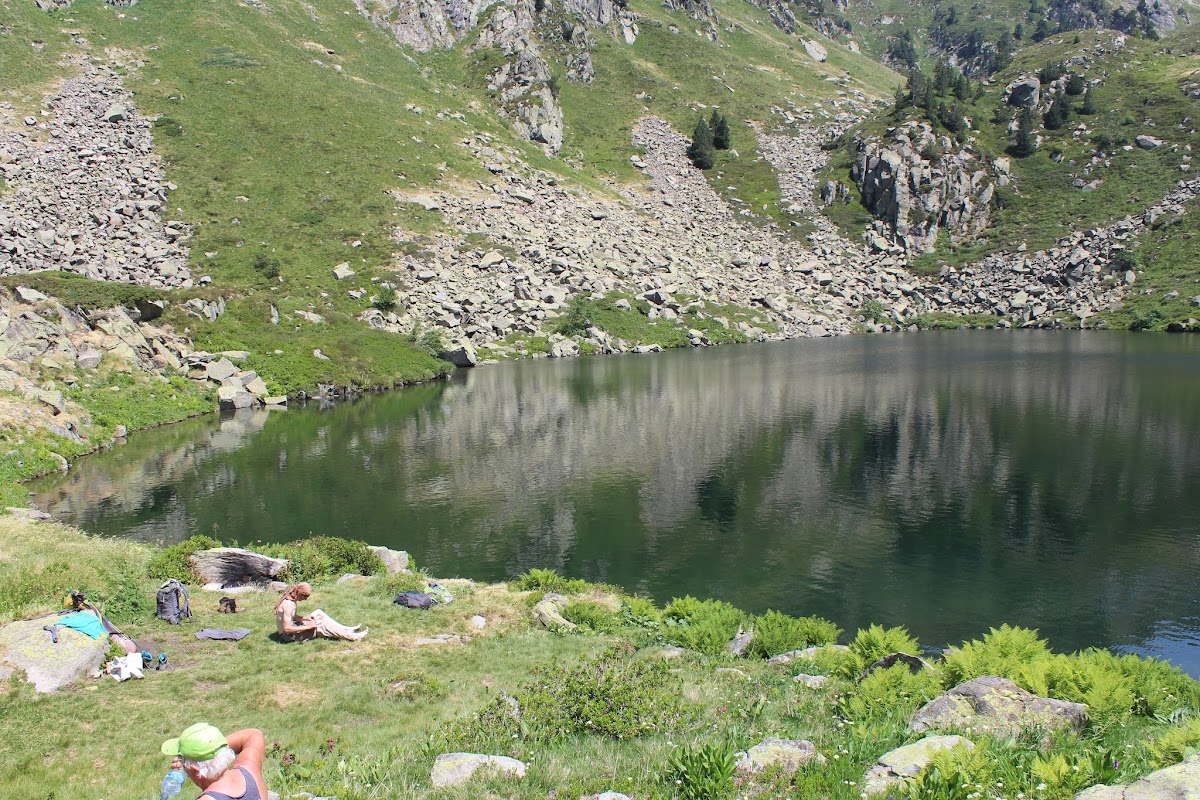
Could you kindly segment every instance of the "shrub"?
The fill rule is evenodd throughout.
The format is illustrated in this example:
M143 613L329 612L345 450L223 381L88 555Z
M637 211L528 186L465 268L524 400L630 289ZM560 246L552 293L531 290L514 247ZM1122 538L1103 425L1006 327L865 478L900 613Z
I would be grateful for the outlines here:
M595 602L581 600L569 602L562 612L565 619L579 626L597 632L611 632L617 627L618 621L615 613Z
M583 335L591 324L590 318L595 305L583 297L577 296L570 301L566 314L557 321L553 327L554 332L568 337Z
M745 617L743 613L728 603L717 600L699 600L690 596L672 600L663 611L666 623L664 632L667 639L677 645L712 655L722 652L737 632Z
M397 294L395 289L391 287L383 287L376 296L372 302L372 306L380 311L387 313L392 311L396 308L397 302Z
M254 270L260 273L264 278L271 279L278 277L280 271L278 259L271 258L264 253L259 253L255 255L252 264Z
M348 573L370 575L386 572L385 566L379 557L363 542L328 536L315 536L285 545L277 550L289 563L281 578L289 583L314 582L335 578Z
M865 320L878 324L886 322L888 318L885 307L879 300L872 299L866 301L861 305L859 310Z
M914 673L904 664L897 664L887 669L878 669L862 680L845 702L846 714L852 718L885 717L907 718L911 713L941 693L940 677L935 671L923 669Z
M711 130L702 116L698 121L690 144L687 153L688 157L697 168L704 170L712 168L715 163L715 150Z
M860 668L865 668L879 659L894 652L902 652L915 655L920 652L919 644L904 627L884 628L878 625L873 625L866 629L859 629L849 647L859 661Z
M621 619L624 624L647 628L657 628L661 624L662 615L652 600L637 595L624 598L620 612Z
M681 715L682 681L663 660L636 659L633 645L617 644L594 656L583 656L572 669L554 665L541 671L510 696L501 695L472 717L452 723L442 731L449 747L511 747L513 738L540 743L556 741L571 735L589 734L625 739L673 730Z
M149 559L146 569L147 575L154 580L163 581L174 578L184 583L195 583L199 580L191 567L190 556L197 551L220 547L221 543L213 538L202 535L193 535L187 539L157 552Z
M581 579L568 579L549 569L534 568L519 576L514 582L514 586L517 590L524 591L556 592L567 595L585 592L589 587L588 582Z
M730 742L690 745L678 748L669 757L666 778L686 800L708 800L718 798L728 794L733 785L732 781L737 761L734 747Z
M827 647L819 649L812 655L801 661L793 662L793 666L798 670L814 674L837 676L851 680L857 677L860 672L858 657L852 652L842 648L831 648Z
M775 611L768 610L765 614L754 618L751 623L755 635L749 647L749 653L754 656L766 658L788 652L812 646L829 644L835 641L842 632L833 622L817 617L807 617L797 618Z
M1191 717L1182 721L1180 725L1169 728L1148 742L1147 746L1153 767L1158 768L1178 763L1200 751L1200 718Z
M89 599L102 610L103 614L118 626L143 621L153 617L156 610L156 600L134 575L128 573L112 574L110 580L104 588L89 594Z
M1022 670L1029 668L1035 661L1048 657L1049 651L1047 643L1039 638L1036 630L1014 627L1004 624L999 629L993 628L981 639L968 642L946 654L942 668L947 687L984 675L998 675L1021 683Z

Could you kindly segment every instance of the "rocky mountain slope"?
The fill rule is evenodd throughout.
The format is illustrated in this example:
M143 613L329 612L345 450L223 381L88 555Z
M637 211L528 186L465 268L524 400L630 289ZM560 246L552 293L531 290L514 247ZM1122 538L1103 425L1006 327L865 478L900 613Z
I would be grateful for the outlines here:
M375 4L262 0L178 8L153 0L125 9L85 0L47 12L21 0L1 0L0 263L8 319L57 325L40 353L3 362L7 383L26 395L76 386L81 409L129 370L195 381L188 392L234 405L264 397L430 378L454 364L532 355L556 356L963 323L1054 326L1106 324L1133 293L1156 287L1130 256L1145 237L1168 237L1195 202L1189 176L1197 47L1189 28L1158 42L1111 32L1056 35L1018 52L997 77L937 100L963 118L955 132L934 109L890 109L904 78L868 57L845 26L807 25L800 10L731 0L657 3L592 0ZM1094 91L1102 111L1067 127L1040 130L1041 148L1029 159L1004 154L1023 107L1043 116L1077 77ZM685 155L692 127L718 110L731 122L732 144L703 172ZM78 337L120 314L147 345L99 338L81 359ZM7 353L28 346L27 328L10 321ZM47 268L82 276L64 284L32 274ZM1169 311L1154 323L1189 325L1185 311ZM209 370L224 351L240 356L235 366ZM112 291L113 282L140 286L148 295ZM1038 70L1060 62L1063 72L1042 82Z

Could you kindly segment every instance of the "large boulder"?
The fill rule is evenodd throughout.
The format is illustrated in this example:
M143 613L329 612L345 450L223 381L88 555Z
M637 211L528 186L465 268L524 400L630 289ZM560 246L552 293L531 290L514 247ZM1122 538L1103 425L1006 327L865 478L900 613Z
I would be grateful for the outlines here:
M215 548L195 552L191 557L191 565L197 576L205 584L219 584L223 587L268 583L277 579L287 567L287 560L274 558L239 548Z
M1010 105L1028 108L1036 108L1040 99L1040 79L1036 76L1025 76L1012 82L1005 87L1006 100Z
M1074 800L1200 800L1200 753L1180 763L1145 776L1132 784L1115 786L1099 785L1091 787L1075 795Z
M737 763L737 770L746 773L756 773L769 769L779 769L789 774L797 772L803 764L813 760L822 765L826 762L825 757L819 754L812 742L804 740L789 740L777 738L768 738L740 754Z
M5 666L22 670L38 692L52 692L95 670L102 664L109 647L109 640L107 636L94 639L74 629L58 628L58 644L53 643L51 634L42 628L57 621L57 615L48 615L36 619L13 622L0 629L0 673L6 672Z
M863 775L863 790L865 795L869 796L886 794L892 789L901 785L905 779L918 775L931 763L933 753L939 750L962 746L970 749L974 748L974 743L963 737L955 735L937 735L926 737L916 742L895 749L885 754Z
M381 546L370 546L369 549L377 555L385 565L388 576L399 573L408 574L412 574L409 567L410 561L410 555L405 551L397 551Z
M564 618L562 614L569 600L563 595L556 593L546 593L540 601L533 607L532 612L536 622L549 629L557 629L574 630L577 626Z
M914 731L957 729L1003 736L1014 736L1033 727L1060 728L1066 727L1081 728L1089 721L1086 705L1035 696L1004 677L984 676L962 683L915 712L909 726Z
M439 788L459 785L468 782L479 768L486 768L511 777L521 778L525 776L526 766L523 762L510 757L463 753L448 753L437 756L431 774L431 781L434 787Z

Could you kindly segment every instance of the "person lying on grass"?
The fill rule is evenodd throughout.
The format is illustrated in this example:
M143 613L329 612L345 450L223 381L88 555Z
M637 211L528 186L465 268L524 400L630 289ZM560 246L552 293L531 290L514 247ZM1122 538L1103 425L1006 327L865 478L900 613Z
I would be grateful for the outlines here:
M317 637L355 641L359 640L366 636L369 629L358 630L363 626L357 625L352 628L338 623L319 609L305 616L298 616L297 603L309 598L313 592L309 583L299 583L285 590L275 609L276 613L278 634L286 642L301 641Z
M255 729L238 730L225 737L219 729L207 723L198 723L185 729L179 737L162 743L161 753L176 757L171 766L181 768L191 781L203 790L199 800L266 800L268 792L262 773L265 751L265 740L262 731Z

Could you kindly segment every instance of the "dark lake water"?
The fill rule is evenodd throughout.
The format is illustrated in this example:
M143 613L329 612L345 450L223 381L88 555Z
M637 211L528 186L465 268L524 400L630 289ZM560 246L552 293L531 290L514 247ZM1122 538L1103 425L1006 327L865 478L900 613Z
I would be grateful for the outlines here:
M749 611L776 610L829 617L850 631L870 623L904 624L928 646L956 643L1005 622L1039 628L1058 651L1101 645L1165 658L1200 676L1200 337L1084 332L979 331L840 338L629 356L518 363L467 371L451 381L320 407L204 418L132 436L128 444L83 460L67 476L34 485L38 506L90 532L165 544L197 532L249 544L328 533L409 550L431 574L500 581L536 566L640 591L661 601L686 593L724 598Z

